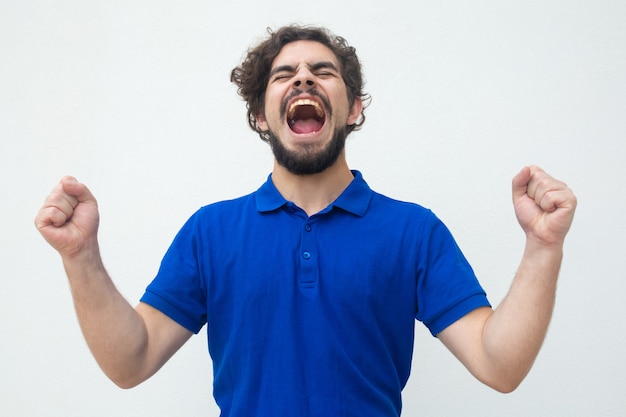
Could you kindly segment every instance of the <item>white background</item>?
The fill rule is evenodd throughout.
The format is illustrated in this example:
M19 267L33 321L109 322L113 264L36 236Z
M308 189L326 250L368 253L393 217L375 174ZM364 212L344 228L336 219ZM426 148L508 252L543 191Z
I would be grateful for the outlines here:
M273 164L270 151L245 124L245 108L228 77L249 46L264 37L266 28L296 22L326 25L358 47L372 100L364 130L349 137L347 148L350 167L361 170L371 187L392 197L418 202L433 209L450 227L496 305L508 289L524 244L510 204L510 179L525 164L536 163L567 182L579 197L579 208L567 242L554 318L546 342L533 370L516 393L502 396L477 383L418 322L413 374L404 392L404 416L624 416L626 408L626 300L626 227L624 183L626 179L626 3L622 1L333 1L297 2L267 1L150 1L4 0L0 9L0 416L218 416L211 394L212 377L204 330L190 341L155 377L136 389L121 391L102 375L81 337L60 259L35 231L32 221L44 198L63 174L72 174L88 184L99 200L101 212L100 244L108 270L131 303L137 302L177 229L198 206L254 191L265 179Z

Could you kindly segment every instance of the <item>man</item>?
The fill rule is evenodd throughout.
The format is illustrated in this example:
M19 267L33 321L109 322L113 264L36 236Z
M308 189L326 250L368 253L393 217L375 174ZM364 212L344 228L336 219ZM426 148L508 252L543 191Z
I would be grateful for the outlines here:
M163 260L159 273L134 309L115 288L102 263L97 242L98 213L96 201L87 188L70 177L64 177L45 202L35 221L42 235L61 255L68 275L80 324L92 352L105 373L121 387L133 387L153 375L189 338L206 324L214 369L214 396L224 416L399 416L401 409L401 391L409 377L415 318L423 322L480 381L504 393L514 390L528 372L542 344L551 315L565 236L572 220L577 200L568 187L536 166L526 167L512 180L514 210L527 238L524 254L510 291L494 311L450 233L431 212L415 204L394 201L370 190L359 172L348 169L343 146L348 134L362 125L364 104L360 66L353 47L322 29L291 26L280 29L255 48L231 75L247 105L249 123L271 147L276 158L270 178L253 194L203 207L182 227Z

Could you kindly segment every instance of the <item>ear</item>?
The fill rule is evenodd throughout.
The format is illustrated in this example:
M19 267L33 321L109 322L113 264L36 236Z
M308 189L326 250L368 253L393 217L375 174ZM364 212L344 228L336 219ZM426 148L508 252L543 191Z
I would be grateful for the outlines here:
M350 110L349 115L348 113L347 125L352 125L356 124L360 116L363 109L363 106L362 99L358 97L356 98L355 98Z
M267 131L268 129L268 125L266 120L263 114L256 114L255 117L257 126L263 131Z

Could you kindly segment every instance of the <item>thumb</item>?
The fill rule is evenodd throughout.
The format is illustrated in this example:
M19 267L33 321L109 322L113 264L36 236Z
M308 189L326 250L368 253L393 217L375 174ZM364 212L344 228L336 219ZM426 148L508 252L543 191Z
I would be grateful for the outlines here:
M70 176L66 176L61 179L60 184L63 191L67 194L73 197L77 200L77 204L80 203L96 203L96 199L88 188L83 184L78 181L75 177Z
M513 178L512 183L512 195L514 203L520 198L527 194L527 188L531 178L532 172L530 167L526 166Z

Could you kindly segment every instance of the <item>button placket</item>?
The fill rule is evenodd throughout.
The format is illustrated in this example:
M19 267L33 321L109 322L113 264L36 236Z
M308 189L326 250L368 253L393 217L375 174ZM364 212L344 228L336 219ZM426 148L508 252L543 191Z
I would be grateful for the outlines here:
M316 260L317 253L316 236L315 229L309 219L304 225L302 230L301 237L300 251L301 255L300 270L300 284L305 288L314 288L317 282L319 273L317 259Z

